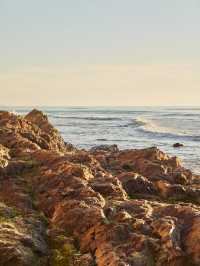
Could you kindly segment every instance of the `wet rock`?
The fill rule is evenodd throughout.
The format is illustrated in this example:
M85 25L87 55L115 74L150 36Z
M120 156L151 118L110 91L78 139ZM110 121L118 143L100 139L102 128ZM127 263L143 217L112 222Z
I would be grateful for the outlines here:
M181 143L176 143L174 144L173 145L174 148L179 148L185 146Z

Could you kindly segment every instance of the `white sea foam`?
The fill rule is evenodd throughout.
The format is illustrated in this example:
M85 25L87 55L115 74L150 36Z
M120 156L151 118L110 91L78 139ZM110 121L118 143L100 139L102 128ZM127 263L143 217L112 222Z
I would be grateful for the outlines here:
M187 136L189 132L179 130L171 127L159 125L159 122L156 121L156 122L148 118L148 119L144 117L139 117L135 120L140 129L141 129L146 132L154 133L165 134L175 136Z

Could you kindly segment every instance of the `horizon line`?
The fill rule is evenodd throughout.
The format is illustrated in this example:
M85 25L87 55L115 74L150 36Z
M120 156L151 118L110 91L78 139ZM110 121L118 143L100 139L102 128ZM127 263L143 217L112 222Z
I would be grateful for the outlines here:
M174 105L33 105L1 105L0 103L0 108L34 108L38 107L45 108L51 107L58 108L95 108L93 107L104 108L108 107L117 108L123 108L140 107L196 107L200 108L200 105L178 105L180 104Z

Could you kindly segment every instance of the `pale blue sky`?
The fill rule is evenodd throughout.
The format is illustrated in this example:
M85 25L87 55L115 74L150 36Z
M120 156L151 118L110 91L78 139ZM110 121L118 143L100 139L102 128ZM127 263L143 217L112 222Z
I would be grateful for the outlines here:
M186 104L197 104L196 95L200 90L199 66L200 62L200 0L194 0L69 0L0 0L0 87L2 91L0 104L53 104L55 100L55 91L61 95L56 97L56 104L77 105L91 104L98 105L108 104L115 105L139 105ZM120 97L114 100L111 96L121 88L128 98L122 98L122 92L118 93ZM181 91L186 94L182 102L178 96ZM49 98L44 97L42 91L49 91ZM148 93L153 96L145 100L142 104L142 100ZM172 103L171 96L172 92L177 96ZM36 91L41 94L40 100L35 95ZM188 92L193 93L194 97L189 98ZM164 100L160 89L166 96ZM98 91L102 89L103 95ZM64 100L67 95L71 97ZM160 95L158 100L155 95ZM109 97L105 98L105 92ZM14 95L12 100L10 95ZM80 99L77 95L81 95Z

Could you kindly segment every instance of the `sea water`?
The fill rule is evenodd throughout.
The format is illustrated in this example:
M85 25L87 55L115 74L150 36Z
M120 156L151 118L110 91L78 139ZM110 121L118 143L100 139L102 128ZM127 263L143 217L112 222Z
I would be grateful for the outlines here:
M184 165L197 173L200 173L200 107L36 107L45 112L54 126L59 130L66 142L70 142L79 148L88 149L95 145L108 144L117 144L120 149L129 149L142 148L156 146L170 155L175 155L182 159ZM22 115L30 111L33 107L21 107L9 108L1 107L1 109L13 111ZM184 144L184 147L176 149L171 146L177 142Z

